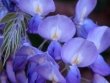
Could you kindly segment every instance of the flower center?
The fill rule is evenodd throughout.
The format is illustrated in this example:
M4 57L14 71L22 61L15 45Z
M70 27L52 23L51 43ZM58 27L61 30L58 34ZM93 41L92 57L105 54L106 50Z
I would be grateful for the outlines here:
M42 12L42 9L40 5L39 4L36 8L36 11L40 16Z

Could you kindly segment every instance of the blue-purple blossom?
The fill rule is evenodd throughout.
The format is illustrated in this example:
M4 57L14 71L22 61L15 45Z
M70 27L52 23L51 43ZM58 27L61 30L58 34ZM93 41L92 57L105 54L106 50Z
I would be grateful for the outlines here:
M54 12L55 10L55 5L53 1L54 0L14 0L16 1L13 0L16 4L22 11L27 13L33 16L37 14L43 16L44 16L50 13L50 12Z
M93 30L88 34L87 39L88 40L94 43L97 48L99 53L103 52L104 51L108 48L110 47L110 28L106 26L100 26L98 27Z
M110 66L106 63L101 55L98 55L98 58L96 60L90 67L95 73L105 76L110 75Z
M51 81L54 82L62 83L66 83L65 79L64 78L61 74L59 70L59 67L58 66L52 58L50 58L51 56L46 53L42 53L44 54L39 54L31 58L30 57L30 61L35 63L36 65L37 63L36 69L35 69L38 73L39 74L46 79Z
M72 38L75 34L76 31L75 26L71 19L68 17L64 15L57 15L53 16L50 16L44 19L41 23L38 28L38 34L43 37L50 40L54 40L62 42L66 42Z
M74 38L72 39L68 42L64 44L62 48L61 53L62 60L66 63L73 65L76 65L80 67L85 67L90 65L95 61L98 56L98 52L95 45L93 45L95 44L85 39L81 38Z
M4 7L0 7L0 20L8 13L7 9Z
M32 17L29 22L28 30L26 30L30 33L37 34L38 30L38 27L40 23L41 23L43 18L41 16L37 15L36 15Z
M98 0L79 0L77 3L75 11L75 19L74 19L76 23L77 24L81 25L84 21L84 19L88 17L88 15L92 12L96 5L97 1Z
M56 41L52 41L49 45L47 50L50 55L56 60L60 60L61 58L61 44L60 43Z
M7 83L8 81L7 76L5 71L3 71L0 75L0 82L3 83Z
M109 83L103 76L96 74L94 74L93 83ZM106 71L106 70L105 69L105 71Z
M79 69L74 65L69 67L70 69L68 71L66 78L66 82L69 83L74 83L72 82L76 83L80 83L81 77Z

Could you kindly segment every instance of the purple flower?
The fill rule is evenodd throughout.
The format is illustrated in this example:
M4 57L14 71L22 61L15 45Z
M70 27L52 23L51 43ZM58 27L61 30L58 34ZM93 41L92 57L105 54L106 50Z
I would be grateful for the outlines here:
M53 1L54 0L14 0L16 1L13 0L16 4L22 11L27 13L33 16L37 14L43 16L47 15L48 13L56 11L55 10L55 5Z
M94 43L91 42L85 39L81 38L74 38L72 39L68 42L64 44L62 48L61 53L62 60L66 63L73 65L76 65L80 67L85 67L90 65L95 61L98 56L98 53L96 48L94 44Z
M80 83L81 77L79 69L74 65L72 66L70 66L70 68L67 74L66 79L67 83L74 83L72 82L76 83Z
M0 10L0 20L8 13L7 9L3 7L1 7Z
M85 19L82 25L78 27L77 28L77 36L85 38L87 38L88 33L94 29L97 28L98 24L97 26L91 19Z
M75 17L75 19L74 19L77 24L82 25L82 22L83 24L85 17L86 19L88 15L92 12L96 5L97 1L98 0L79 0L76 6L75 12L76 10L75 14L76 12Z
M76 32L74 24L72 21L73 20L69 20L71 19L66 16L62 15L54 15L56 16L52 16L48 17L42 21L38 28L38 34L43 37L50 40L54 40L58 41L56 40L63 42L65 42L69 40L75 35L75 30Z
M49 45L47 50L50 55L56 60L60 60L61 58L61 44L60 43L56 41L52 41Z
M0 76L0 83L7 83L8 81L7 77L6 72L2 71L2 74Z
M96 74L94 74L93 83L109 83L105 78L100 75Z
M38 27L40 23L41 23L43 18L41 16L37 15L36 15L32 17L29 22L28 31L30 33L37 34L38 30Z
M110 28L106 26L100 26L98 27L93 30L88 34L87 39L88 40L94 43L97 48L99 53L100 53L104 51L109 47L110 47L110 41L109 43L110 39Z
M46 53L42 53L44 54L40 54L35 56L30 59L30 61L36 63L37 65L35 71L36 69L37 73L46 79L51 81L54 82L66 83L65 79L64 78L61 74L59 70L59 68L57 64L55 62L51 57L51 56Z
M98 55L98 59L97 57L96 61L89 67L96 73L104 76L109 75L110 75L110 66L106 63L101 55Z

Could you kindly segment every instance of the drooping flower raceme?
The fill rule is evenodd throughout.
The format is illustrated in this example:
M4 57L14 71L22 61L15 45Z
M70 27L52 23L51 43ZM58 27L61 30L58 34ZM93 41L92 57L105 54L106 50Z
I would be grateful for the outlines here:
M27 13L33 16L37 14L43 16L47 15L48 13L56 11L55 10L55 6L53 0L13 0L16 4L22 11Z
M76 32L75 27L74 23L70 20L71 19L66 16L62 15L54 15L56 16L51 16L44 19L40 24L38 28L38 34L43 37L50 40L54 40L62 42L65 42L69 40L75 35L75 30Z

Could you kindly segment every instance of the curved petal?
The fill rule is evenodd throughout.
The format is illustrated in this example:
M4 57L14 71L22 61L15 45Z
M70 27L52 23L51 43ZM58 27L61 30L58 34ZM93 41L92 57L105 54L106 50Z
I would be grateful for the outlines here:
M19 71L19 73L18 71L16 75L17 81L19 83L28 83L28 80L26 76L25 71Z
M39 35L47 39L53 40L57 40L63 42L65 42L69 40L75 35L75 30L76 32L74 24L71 19L63 15L57 15L53 16L50 16L43 20L43 23L42 21L38 28L38 31Z
M100 75L96 74L94 76L93 83L109 83L105 78Z
M43 0L24 0L20 1L22 0L19 0L15 1L15 2L20 9L25 12L33 16L37 14L43 16L47 15L48 13L56 11L55 10L55 5L53 1L54 0L45 0L47 1ZM48 2L49 2L49 3L48 4Z
M80 83L81 77L79 69L75 66L70 66L70 69L67 74L66 79L67 83L74 83L72 82L76 83Z
M82 24L85 18L87 18L88 15L92 12L96 5L97 1L98 0L79 0L77 3L75 11L76 11L75 18L76 23L78 24Z
M45 54L42 54L35 56L30 59L31 62L35 62L37 65L36 70L38 73L40 75L46 79L54 82L58 82L65 83L66 81L65 80L59 71L59 69L57 65L49 58L51 57L47 57L50 55L43 53Z
M15 83L17 82L16 79L15 73L13 69L13 65L11 60L9 60L8 62L7 60L6 67L6 71L8 78L10 81L10 82Z
M37 34L39 24L41 23L42 19L43 18L38 15L34 15L36 16L33 16L29 22L28 32L30 33Z
M110 74L110 66L106 63L101 55L100 54L94 63L89 67L96 73L104 76L105 76Z
M54 59L59 60L61 59L61 44L60 43L56 41L52 41L49 45L47 50L48 52Z
M61 56L64 62L67 63L74 65L76 65L80 67L83 67L91 65L96 59L98 57L98 53L96 48L94 44L91 42L82 38L73 38L73 39L66 43L64 45L62 48L61 52Z
M1 9L0 7L0 21L8 12L6 8L2 7Z
M91 41L95 44L97 48L99 53L103 52L104 51L109 47L110 47L110 41L109 43L110 39L110 28L106 26L101 26L96 28L88 34L87 40Z
M91 19L87 18L88 19L85 19L83 24L78 28L77 29L77 35L80 37L87 38L88 33L97 27L98 25L95 24Z

